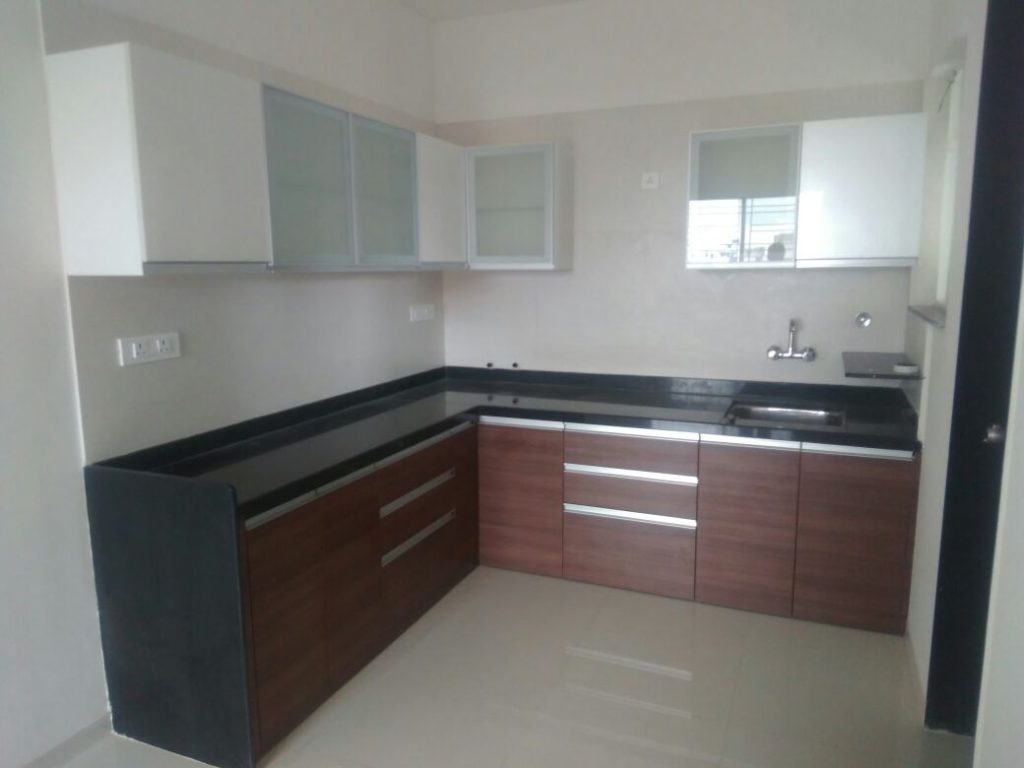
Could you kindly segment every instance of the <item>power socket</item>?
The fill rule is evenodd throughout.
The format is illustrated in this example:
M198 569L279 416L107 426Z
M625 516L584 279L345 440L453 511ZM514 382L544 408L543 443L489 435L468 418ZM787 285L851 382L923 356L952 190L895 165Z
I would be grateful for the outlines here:
M180 338L177 332L167 333L135 337L125 337L117 339L116 347L119 365L123 367L181 357Z

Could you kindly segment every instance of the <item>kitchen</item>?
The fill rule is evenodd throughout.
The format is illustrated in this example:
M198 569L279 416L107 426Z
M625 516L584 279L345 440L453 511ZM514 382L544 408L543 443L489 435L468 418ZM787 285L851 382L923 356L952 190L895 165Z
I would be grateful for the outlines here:
M388 401L400 412L374 443L364 432L332 458L323 453L275 487L269 463L256 473L263 513L364 470L444 432L456 417L526 418L567 442L574 423L658 430L668 421L702 450L714 435L782 440L797 458L824 433L818 428L721 422L733 401L757 405L793 400L791 383L821 394L850 393L842 352L906 354L924 376L854 391L890 421L867 442L840 437L833 443L916 454L920 438L921 504L900 503L916 526L912 573L901 587L918 677L925 679L941 516L942 437L943 389L953 385L944 347L957 339L907 312L907 305L957 304L958 249L937 245L964 235L958 199L970 153L949 154L951 125L969 139L971 87L977 89L980 14L961 10L962 29L926 2L873 10L892 15L885 26L863 8L817 9L800 4L808 50L774 61L749 49L750 62L720 56L700 71L678 64L711 60L717 41L682 23L677 6L661 2L627 20L615 3L576 3L425 21L418 11L360 3L288 19L287 28L304 31L293 44L277 40L273 4L247 16L244 30L235 29L236 15L183 14L171 5L107 1L42 4L42 29L51 61L83 51L118 51L102 65L68 62L68 101L119 97L107 84L132 72L135 102L93 111L72 108L64 121L50 65L50 114L65 259L80 243L66 214L66 172L89 157L73 147L91 129L112 140L104 183L121 184L94 198L81 241L109 234L121 240L79 251L104 264L69 268L68 292L84 463L123 469L117 458L135 453L136 469L188 463L246 441L245 456L287 449L288 440L268 433L324 420L352 429L351 407L386 423ZM808 126L926 112L930 117L921 144L921 226L902 224L920 243L914 264L830 269L691 269L686 262L686 200L692 200L691 136L781 124ZM420 217L405 233L421 257L439 237L453 241L430 268L391 263L362 272L373 234L388 241L397 229L374 230L372 208L343 197L353 231L340 233L359 263L266 272L266 261L279 259L281 207L275 205L272 129L259 83L319 104L311 110L348 130L354 164L338 177L360 178L359 129L415 146L416 164L427 155L406 131L440 138L465 165L497 156L464 147L543 146L541 167L545 269L501 269L464 255L481 220L470 193L430 197L427 174L414 165L418 194L402 198ZM167 100L143 91L148 52L162 61L149 70L157 85L180 61L245 84L255 122L225 120L232 103L217 98L207 105L224 147L212 157L243 173L184 195L191 172L217 179L216 162L198 168L146 141L176 129ZM180 236L215 232L222 253L239 243L248 266L203 271L166 263L160 248L209 247L208 240ZM170 333L176 358L143 365L119 366L113 341ZM562 497L562 464L664 473L654 466L626 466L635 449L603 463L557 456L559 506L606 507ZM736 8L702 24L793 33L792 19L746 18ZM487 549L487 479L495 468L480 445L480 558L501 565ZM768 347L787 348L787 327L798 319L793 351L814 347L815 360L768 359ZM424 231L430 204L468 224ZM704 469L677 463L672 475L706 484ZM723 401L707 420L665 410L705 411L707 396ZM637 40L650 40L650 57L624 64ZM107 680L117 729L119 713L108 647ZM837 405L853 427L865 403ZM501 492L505 504L528 485L519 477ZM436 188L486 180L479 169ZM96 519L92 517L93 560L102 581ZM195 475L231 466L222 455ZM178 196L161 198L159 184L169 179ZM113 147L118 130L134 131L134 139ZM122 192L140 183L142 206ZM117 76L89 85L105 65ZM418 402L434 417L402 411ZM256 126L266 114L268 147ZM327 175L330 160L306 166ZM523 55L538 45L549 57ZM350 190L370 189L369 176Z

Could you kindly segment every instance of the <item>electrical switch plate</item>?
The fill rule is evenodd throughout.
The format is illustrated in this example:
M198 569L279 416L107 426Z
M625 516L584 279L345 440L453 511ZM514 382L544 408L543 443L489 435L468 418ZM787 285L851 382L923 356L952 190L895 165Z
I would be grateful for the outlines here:
M657 190L660 185L660 175L655 172L646 172L642 174L641 181L641 190Z
M435 304L422 304L418 305L409 305L409 322L420 322L435 319L436 309Z
M121 367L181 357L180 338L177 332L166 333L144 336L119 338L116 345L119 363Z

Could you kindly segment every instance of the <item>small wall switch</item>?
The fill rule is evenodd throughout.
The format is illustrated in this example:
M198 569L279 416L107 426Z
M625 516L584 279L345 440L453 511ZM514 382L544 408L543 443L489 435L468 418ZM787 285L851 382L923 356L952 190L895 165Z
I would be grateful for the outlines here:
M434 319L436 314L436 308L434 304L422 304L418 305L409 305L409 321L415 323Z
M660 185L660 177L659 173L653 172L644 172L641 177L641 190L657 190Z
M180 338L177 332L167 333L136 337L126 337L117 339L116 347L119 363L121 367L180 357Z

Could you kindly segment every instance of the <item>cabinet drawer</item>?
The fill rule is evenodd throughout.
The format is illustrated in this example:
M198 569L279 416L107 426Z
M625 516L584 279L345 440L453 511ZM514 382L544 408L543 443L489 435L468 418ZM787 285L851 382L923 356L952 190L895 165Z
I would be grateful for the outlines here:
M603 585L692 600L694 593L695 534L693 529L577 513L567 508L564 517L564 575L569 578Z
M697 488L695 479L692 483L680 481L654 481L615 475L595 474L592 467L567 464L565 468L564 487L564 498L567 503L595 506L653 514L687 518L696 517Z
M453 467L453 439L446 439L435 444L426 447L382 468L379 474L380 478L378 493L379 504L383 507L392 503L427 483L434 478Z
M567 425L565 435L565 463L693 476L697 476L698 458L698 444L697 440L679 439L668 437L647 437L628 434L618 434L584 431L574 431L572 425Z
M414 537L388 552L382 557L384 596L389 632L393 636L401 632L432 605L451 586L456 570L457 537L454 513L449 512L440 516Z
M380 508L380 515L382 554L392 550L416 534L442 515L456 507L457 501L457 487L458 472L453 466L397 500Z

